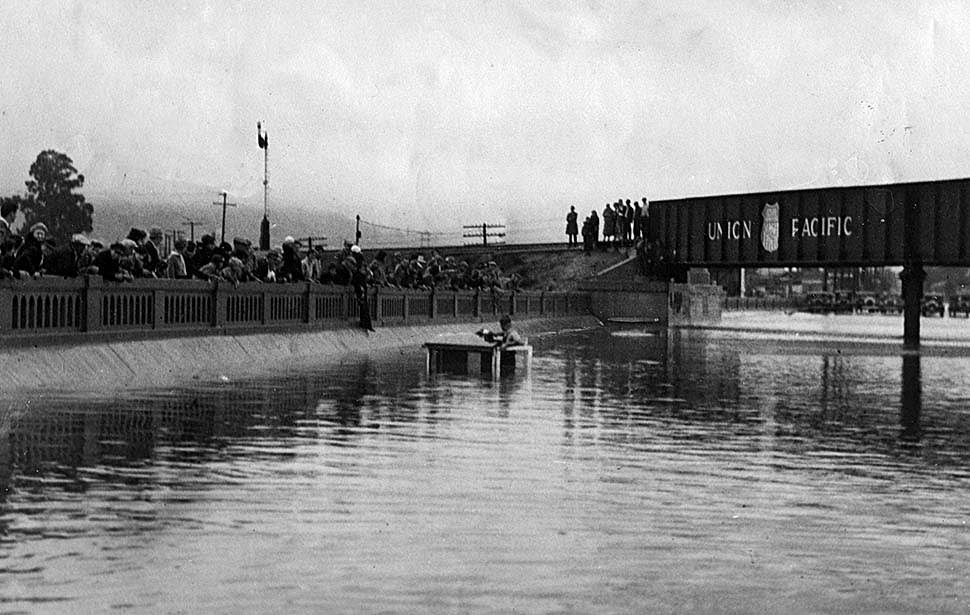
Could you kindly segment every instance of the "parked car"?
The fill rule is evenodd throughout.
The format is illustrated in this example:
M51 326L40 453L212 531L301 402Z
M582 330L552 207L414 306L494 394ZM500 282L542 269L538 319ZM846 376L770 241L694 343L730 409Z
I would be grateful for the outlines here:
M833 311L837 313L853 313L855 309L855 297L853 291L836 291L834 301Z
M897 314L903 312L903 302L900 296L892 294L887 294L880 297L879 304L879 309L882 314Z
M943 317L945 312L943 296L938 294L928 294L923 296L921 304L921 314L924 316L938 316Z
M805 305L806 310L810 312L828 312L833 311L835 303L835 293L824 291L812 292L807 294Z
M964 317L970 318L970 295L957 295L950 298L948 311L950 316L952 317L957 314L963 314Z
M880 311L880 307L878 299L875 293L862 291L855 294L855 310L859 313L874 313Z

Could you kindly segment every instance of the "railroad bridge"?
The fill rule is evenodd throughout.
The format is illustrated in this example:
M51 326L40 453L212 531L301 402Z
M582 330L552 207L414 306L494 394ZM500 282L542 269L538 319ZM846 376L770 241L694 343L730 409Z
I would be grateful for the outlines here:
M970 212L967 205L970 194L970 179L946 180L864 186L765 192L656 201L650 203L648 233L651 256L656 262L674 267L809 267L902 266L901 278L904 303L904 346L918 349L920 337L920 304L925 276L924 266L970 266Z

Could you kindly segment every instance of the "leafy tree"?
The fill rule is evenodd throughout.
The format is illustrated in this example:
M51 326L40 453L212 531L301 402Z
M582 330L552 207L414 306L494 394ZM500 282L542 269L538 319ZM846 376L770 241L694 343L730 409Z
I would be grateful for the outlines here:
M59 243L66 243L75 232L90 232L93 228L92 223L93 205L86 202L83 195L74 191L84 185L84 175L78 174L70 157L54 150L45 150L40 153L30 168L29 173L32 179L26 182L27 194L20 204L25 220L23 229L28 230L35 222L43 222L48 228L48 234Z

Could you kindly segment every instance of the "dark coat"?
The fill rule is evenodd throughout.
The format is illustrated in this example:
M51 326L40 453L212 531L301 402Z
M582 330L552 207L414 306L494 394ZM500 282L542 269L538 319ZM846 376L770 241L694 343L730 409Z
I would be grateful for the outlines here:
M289 244L284 244L282 251L283 261L279 272L280 276L289 281L304 281L304 275L301 261L295 248Z
M17 252L12 268L15 271L24 271L30 274L34 274L40 272L42 268L44 258L42 244L35 239L33 235L27 235L23 244Z
M79 269L78 263L79 257L78 253L72 245L63 245L56 248L55 249L45 263L45 274L70 278L78 277Z
M105 281L118 281L121 270L120 264L117 257L113 254L111 248L107 248L98 253L94 260L93 265L98 268L98 272Z
M566 217L566 235L574 235L578 234L577 215L576 211L570 211Z

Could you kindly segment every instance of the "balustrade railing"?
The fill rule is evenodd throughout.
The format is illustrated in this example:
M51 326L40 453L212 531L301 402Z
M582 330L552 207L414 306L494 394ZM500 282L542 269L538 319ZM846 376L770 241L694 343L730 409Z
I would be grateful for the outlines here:
M74 279L0 280L0 340L52 339L121 332L136 334L196 334L208 330L329 328L349 325L359 318L359 304L351 288L312 284L232 284L185 280L138 280L128 283L110 283L93 276ZM370 288L367 302L375 325L422 324L432 322L490 321L507 312L519 318L588 314L589 294L584 292L460 291L437 289L430 291L384 288Z

